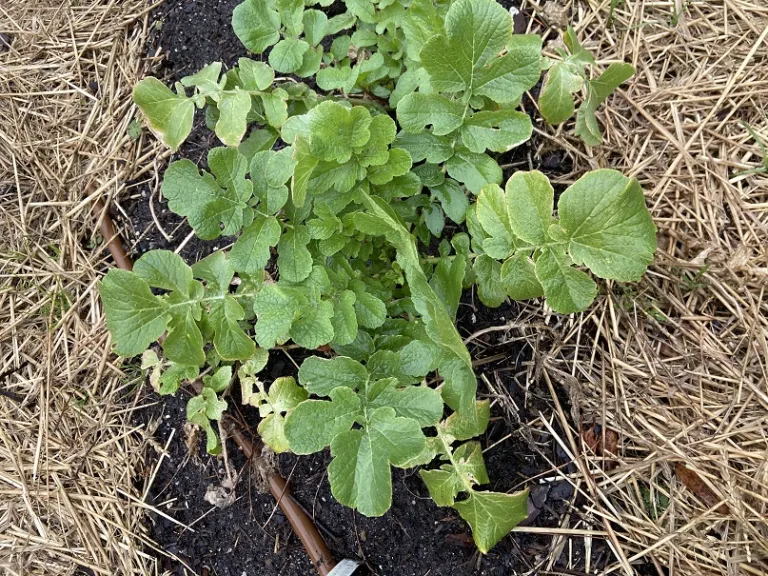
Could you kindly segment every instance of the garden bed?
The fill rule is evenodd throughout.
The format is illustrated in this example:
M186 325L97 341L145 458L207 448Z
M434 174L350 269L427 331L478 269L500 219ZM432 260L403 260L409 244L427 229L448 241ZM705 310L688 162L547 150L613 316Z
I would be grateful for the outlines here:
M662 0L652 3L574 1L567 11L551 9L564 3L521 0L534 29L555 38L571 19L581 40L605 62L632 62L639 72L599 114L606 145L589 149L572 136L572 127L542 127L518 159L526 169L539 166L565 187L591 168L610 167L638 177L659 231L659 252L645 280L620 291L605 291L587 313L558 318L537 304L513 311L535 327L484 334L488 349L470 344L476 357L522 350L517 381L528 390L521 426L498 400L495 427L491 442L514 434L485 454L500 488L517 485L528 474L531 487L543 484L532 469L498 471L509 446L527 446L526 429L555 457L561 441L578 459L578 470L570 476L579 497L562 515L563 482L538 492L553 497L536 521L505 538L478 570L464 523L444 522L453 513L423 504L437 525L419 534L408 525L411 497L360 531L362 517L332 503L317 477L305 493L297 481L318 473L326 457L277 462L311 513L339 510L343 522L322 527L352 542L331 545L338 556L358 556L357 537L370 562L394 550L405 551L418 535L446 560L427 567L398 565L391 573L437 574L506 572L498 556L541 575L593 572L690 576L768 573L768 486L765 463L768 411L766 384L768 181L765 173L743 174L763 163L760 147L743 122L768 141L768 71L763 57L768 21L763 3ZM233 507L215 510L202 498L209 484L220 484L222 464L198 447L190 458L182 437L185 396L160 399L147 391L135 364L114 356L97 287L114 263L92 224L93 200L131 210L122 233L132 246L141 235L134 256L166 243L149 210L149 197L166 165L167 149L146 133L139 139L130 89L147 73L180 77L208 61L242 54L231 34L229 51L223 49L232 2L168 0L149 17L149 0L91 3L50 0L4 0L0 14L0 220L0 275L3 279L0 374L0 566L10 574L58 576L179 573L187 561L190 574L309 574L303 551L266 495L229 441L233 469L242 472ZM618 442L608 462L576 435L574 410L616 432ZM696 471L718 500L708 504L677 475L679 468ZM463 313L462 336L517 316L507 310L473 323ZM215 139L199 133L183 153L200 162ZM144 60L162 44L172 51L175 37L184 39L165 64ZM376 547L372 524L397 535L395 548ZM154 197L157 221L171 233L179 222ZM479 366L499 393L494 372L509 386L504 364ZM423 495L417 481L400 473L394 477L396 499L410 486ZM535 408L552 420L557 441L541 436ZM577 400L570 407L560 393L555 418L547 379ZM182 251L189 262L214 247L191 240ZM207 53L178 73L182 56L199 54ZM170 246L183 242L189 229L178 229ZM209 20L198 24L201 9L210 9ZM158 512L149 512L145 501L157 503ZM590 549L589 568L580 551ZM192 526L185 532L171 518ZM411 538L392 519L399 519Z
M505 492L531 487L530 516L517 533L506 538L485 557L477 553L466 525L453 510L434 505L416 471L394 470L392 509L382 518L366 518L333 500L325 474L330 458L329 451L306 457L283 455L275 459L275 467L290 483L296 499L315 521L336 559L352 558L364 563L373 575L425 575L503 574L532 570L550 552L552 535L535 528L568 528L574 487L560 475L575 472L575 465L541 420L551 421L555 434L563 434L555 416L558 406L570 415L568 395L562 389L554 400L546 384L529 379L536 361L531 347L522 335L534 333L538 328L525 326L525 307L514 303L491 310L483 306L470 292L465 294L456 322L464 338L488 328L469 344L480 383L479 394L492 400L492 423L481 440L492 485L488 489ZM142 423L158 422L156 441L168 450L158 465L156 453L146 468L157 469L149 501L166 515L149 514L150 535L169 556L163 567L180 574L189 567L199 574L205 566L218 575L304 575L312 573L310 561L269 493L259 489L259 482L242 455L229 445L230 468L238 478L232 504L217 510L205 497L210 488L227 484L223 460L205 455L204 444L191 442L186 425L186 395L160 398L147 391L150 406L137 416ZM166 1L149 16L154 37L147 54L164 56L155 74L171 83L216 60L230 66L247 53L230 27L231 13L239 0L226 0L215 3ZM208 242L194 237L184 220L167 209L156 180L137 184L133 196L122 204L137 255L156 248L177 249L189 263L229 244L231 238ZM566 155L556 149L535 157L536 142L529 142L500 158L508 177L516 166L533 167L555 175L569 170ZM206 152L218 142L198 117L192 134L173 158L188 158L204 167ZM295 374L299 359L287 351L272 350L266 379ZM584 547L578 544L564 559L572 570L584 565ZM588 562L593 566L606 562L607 546L594 542ZM245 409L240 420L255 427L257 415ZM550 344L545 335L538 339L540 356ZM522 327L503 329L508 322L518 322ZM552 567L566 565L552 557Z

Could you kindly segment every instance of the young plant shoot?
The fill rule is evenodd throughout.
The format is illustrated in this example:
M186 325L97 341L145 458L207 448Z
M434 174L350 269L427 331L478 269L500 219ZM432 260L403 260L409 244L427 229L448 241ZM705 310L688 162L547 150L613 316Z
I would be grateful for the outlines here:
M588 309L599 289L592 277L630 282L641 279L656 249L655 229L637 181L611 169L588 172L556 198L552 186L543 173L518 171L504 182L498 156L528 141L534 127L519 103L547 67L538 35L514 35L511 15L493 0L345 0L346 11L329 19L321 9L328 0L246 0L233 11L233 29L251 54L227 72L216 62L170 88L150 77L138 83L133 95L153 132L175 151L188 138L197 108L223 145L210 150L205 171L189 160L173 161L165 172L161 190L171 210L185 218L200 238L236 237L232 246L190 265L172 251L154 250L137 259L133 272L111 269L103 280L101 295L117 355L141 355L159 393L172 395L182 383L204 374L202 393L189 401L188 419L206 430L210 453L222 449L213 424L228 407L221 394L233 385L241 387L242 399L260 411L259 434L275 452L314 453L330 447L329 483L336 500L369 516L382 516L392 505L391 468L422 467L420 473L436 505L453 507L471 527L476 546L485 553L527 515L527 491L510 494L483 490L489 482L479 441L489 422L489 403L476 398L477 382L469 353L454 324L462 290L474 287L485 306L536 298L556 312L566 314ZM584 86L583 65L595 63L568 29L565 60L550 67L539 103L544 118L561 123L575 112L571 95ZM587 81L589 95L577 114L577 133L590 145L601 141L595 109L631 72L611 65L597 80ZM296 379L286 376L267 384L258 378L272 348L290 342L317 353L303 361ZM148 349L165 333L161 356ZM426 248L439 243L439 256Z

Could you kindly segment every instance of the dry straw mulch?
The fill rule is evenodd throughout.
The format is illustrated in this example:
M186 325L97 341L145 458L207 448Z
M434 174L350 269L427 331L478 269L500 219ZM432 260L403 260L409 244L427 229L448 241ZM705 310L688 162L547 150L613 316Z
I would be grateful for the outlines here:
M555 37L571 16L587 46L597 51L602 65L614 60L633 61L639 73L600 113L606 131L606 145L589 150L571 137L572 127L540 129L542 148L565 149L575 165L565 184L589 169L611 166L639 177L659 228L660 252L646 280L632 287L604 284L605 296L587 313L570 318L543 316L539 306L528 306L531 324L549 323L550 331L526 330L522 321L509 328L511 338L527 338L538 352L529 374L569 389L575 422L602 424L591 438L569 428L557 441L579 462L579 472L569 477L587 503L585 509L566 517L548 552L535 559L538 573L553 567L555 557L569 558L575 539L592 548L594 538L606 538L612 551L607 572L632 574L643 561L653 574L697 575L768 574L768 298L768 176L738 174L760 164L759 148L740 121L747 122L768 141L768 8L762 0L613 0L524 2L535 15L530 27ZM106 260L102 241L92 235L91 200L115 197L148 161L127 134L134 112L128 95L140 74L146 3L141 0L90 2L7 0L0 7L0 33L14 37L10 50L0 50L0 373L10 371L0 382L0 572L11 574L72 574L79 565L99 573L143 574L156 569L143 550L141 494L132 481L143 473L143 435L130 422L132 380L113 366L95 287ZM550 422L528 423L553 431Z
M78 567L103 575L148 573L153 565L143 551L141 494L132 481L143 473L143 436L130 421L132 381L113 366L96 287L107 260L102 240L95 236L89 201L118 194L137 165L138 147L126 133L135 112L129 99L132 86L143 71L142 52L147 4L142 0L72 2L57 0L3 0L0 4L0 369L0 383L0 573L7 575L73 574Z
M594 427L591 438L573 429L561 441L565 450L580 456L580 471L571 480L586 500L585 513L566 519L567 527L595 530L586 536L570 535L590 546L592 536L605 534L613 557L604 573L632 573L643 560L653 574L694 575L768 574L768 258L768 174L739 175L763 163L759 146L741 123L746 122L768 143L768 5L762 0L708 0L539 2L526 0L535 17L530 27L556 36L570 14L585 45L595 50L602 65L620 59L634 64L638 73L601 112L606 144L591 150L572 138L572 125L540 131L542 148L566 148L575 168L560 181L568 184L588 169L613 167L636 176L643 184L659 233L659 251L646 279L633 287L604 284L605 296L588 312L569 319L549 318L558 336L536 355L535 371L542 378L569 388L575 421ZM571 553L567 538L555 540L541 570ZM544 339L538 330L524 336L537 348Z

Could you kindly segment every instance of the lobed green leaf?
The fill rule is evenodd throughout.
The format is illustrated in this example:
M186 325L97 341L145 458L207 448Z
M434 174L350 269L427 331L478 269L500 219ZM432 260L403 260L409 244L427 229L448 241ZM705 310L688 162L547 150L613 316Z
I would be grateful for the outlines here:
M107 326L115 343L115 352L122 356L134 356L140 354L163 334L167 326L167 305L152 294L148 284L134 273L111 268L101 283L100 294L107 318Z
M175 213L186 217L198 236L203 239L213 239L221 235L231 235L239 231L252 217L252 212L246 203L252 197L252 183L244 177L248 170L248 161L236 148L213 148L208 155L208 164L213 174L206 172L200 173L194 163L186 159L174 162L166 170L162 186L162 192L170 207Z
M656 229L645 203L642 189L636 179L627 177L614 170L598 170L587 173L568 188L561 196L558 203L560 225L569 241L568 252L577 265L585 265L599 277L629 282L638 280L651 262L656 248Z
M394 408L382 407L373 411L363 429L349 430L336 436L331 445L332 461L328 468L329 479L334 497L343 504L356 508L365 516L381 516L390 508L392 496L390 465L403 465L416 456L425 448L425 438L417 422L408 418L397 417Z
M331 444L336 437L349 430L352 425L360 416L361 409L359 398L352 389L341 386L330 391L330 401L322 400L308 400L303 402L288 414L285 424L285 434L291 450L297 454L309 454L320 451Z

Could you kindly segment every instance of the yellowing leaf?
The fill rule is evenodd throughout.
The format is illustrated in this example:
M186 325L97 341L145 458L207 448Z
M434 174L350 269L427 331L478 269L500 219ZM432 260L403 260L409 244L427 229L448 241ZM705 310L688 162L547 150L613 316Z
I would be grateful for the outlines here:
M133 100L145 114L151 128L174 152L188 136L192 128L195 107L194 101L181 94L174 93L156 78L149 77L140 81L133 90Z
M234 147L239 146L247 128L247 116L251 108L251 98L249 94L243 91L236 89L236 90L223 93L218 103L219 119L216 125L215 130L216 134L225 145Z
M460 502L456 502L453 506L464 520L470 524L474 541L480 551L486 553L517 525L528 516L527 506L528 494L527 490L513 494L477 491L471 493L468 499Z
M290 411L308 398L307 392L298 386L292 377L282 377L275 380L269 388L268 394L264 398L259 406L260 413L263 417L259 424L257 431L266 444L277 454L289 451L289 444L285 432L285 413Z

